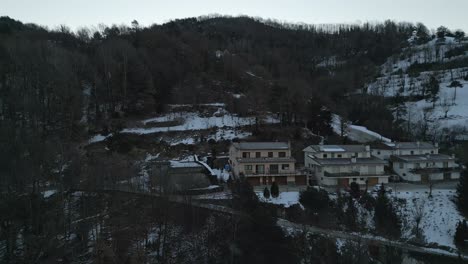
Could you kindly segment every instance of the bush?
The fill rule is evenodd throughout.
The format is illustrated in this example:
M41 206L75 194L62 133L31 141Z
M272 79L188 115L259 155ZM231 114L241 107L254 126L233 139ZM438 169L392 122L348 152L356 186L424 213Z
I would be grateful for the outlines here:
M314 213L318 213L327 209L327 207L328 209L330 204L330 200L327 192L323 189L317 190L318 189L312 187L308 187L307 190L301 192L299 200L302 205L307 209L313 212Z
M263 192L263 195L265 199L269 199L270 197L270 192L268 188L266 186Z
M277 198L279 195L279 188L277 183L275 182L274 181L271 187L271 192L270 190L271 195L273 198Z
M465 220L457 222L456 231L454 237L454 242L456 246L460 248L464 248L466 244L465 240L467 240L468 238L468 227L466 221L467 220Z

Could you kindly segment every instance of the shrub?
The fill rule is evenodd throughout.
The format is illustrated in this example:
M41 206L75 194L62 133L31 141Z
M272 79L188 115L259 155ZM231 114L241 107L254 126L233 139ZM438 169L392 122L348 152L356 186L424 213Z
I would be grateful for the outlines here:
M266 186L263 192L263 194L264 198L269 199L270 197L270 192L268 188Z
M277 183L275 182L274 181L271 187L271 191L270 192L272 197L275 198L279 196L279 188Z

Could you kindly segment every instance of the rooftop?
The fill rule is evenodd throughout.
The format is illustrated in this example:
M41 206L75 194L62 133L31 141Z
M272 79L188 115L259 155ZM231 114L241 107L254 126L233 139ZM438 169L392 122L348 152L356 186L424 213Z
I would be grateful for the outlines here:
M240 163L276 163L287 162L287 163L291 162L295 162L297 161L293 158L289 157L283 158L275 157L271 158L267 157L263 157L259 158L239 158L236 160Z
M367 158L356 158L354 163L353 159L339 158L335 158L319 159L312 157L314 156L309 155L309 157L313 159L318 163L321 165L350 165L354 164L367 165L385 165L388 163L384 161L375 157Z
M393 161L415 162L438 161L454 160L454 157L448 155L442 154L429 154L425 155L402 155L396 156L392 155L390 159Z
M170 167L173 168L201 168L204 167L200 164L194 161L186 161L170 160Z
M245 150L286 150L290 148L288 142L241 142L237 143L233 143L233 146L238 149Z
M302 150L305 152L353 152L351 153L360 152L366 152L366 146L364 145L312 145Z
M373 147L376 149L431 149L436 148L438 147L433 144L428 142L384 142L379 144Z

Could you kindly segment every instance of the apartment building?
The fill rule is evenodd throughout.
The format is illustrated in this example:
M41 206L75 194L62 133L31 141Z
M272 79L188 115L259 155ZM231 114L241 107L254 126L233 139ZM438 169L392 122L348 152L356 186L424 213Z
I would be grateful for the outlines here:
M280 185L307 185L306 174L296 171L295 165L296 161L291 155L291 148L289 142L240 142L232 144L229 151L230 163L234 177L246 177L250 184L254 186L265 185L270 185L275 182Z
M416 183L425 183L429 181L437 181L459 179L462 167L455 162L455 156L451 156L442 154L426 154L424 155L395 155L391 156L390 160L393 170L405 181Z
M437 154L439 153L439 148L437 143L433 144L428 142L382 142L372 146L371 151L372 155L381 159L389 161L391 156L414 155Z
M327 186L335 186L346 187L355 182L360 185L364 185L368 184L370 186L383 183L388 183L388 179L390 175L385 172L385 166L387 162L372 156L370 146L358 145L311 145L303 150L304 154L304 162L306 169L310 172L310 177L316 180L320 185Z

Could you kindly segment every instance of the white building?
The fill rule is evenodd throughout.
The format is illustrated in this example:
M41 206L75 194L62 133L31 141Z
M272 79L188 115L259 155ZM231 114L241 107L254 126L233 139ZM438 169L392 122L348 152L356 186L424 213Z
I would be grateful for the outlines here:
M426 154L424 155L407 155L391 156L390 160L394 171L404 180L410 182L420 182L425 183L429 181L434 181L458 179L460 176L461 168L455 161L455 157L442 154Z
M385 172L385 166L387 162L372 156L371 151L369 146L359 145L311 145L303 150L305 154L305 166L311 174L310 176L317 181L320 185L327 186L338 186L345 187L349 186L353 181L361 185L366 185L366 183L370 186L380 183L388 183L388 179L390 175Z
M435 154L439 154L438 143L433 144L426 142L383 142L371 147L371 153L372 155L381 159L389 161L392 155L396 156L407 155L416 155Z
M289 142L240 142L238 143L232 143L229 152L230 163L234 176L239 177L245 177L252 186L267 185L271 185L274 181L279 185L286 185L303 186L307 185L306 177L305 173L296 170L295 165L296 160L291 155L291 148Z

